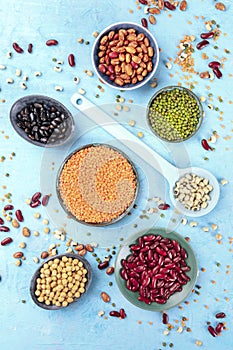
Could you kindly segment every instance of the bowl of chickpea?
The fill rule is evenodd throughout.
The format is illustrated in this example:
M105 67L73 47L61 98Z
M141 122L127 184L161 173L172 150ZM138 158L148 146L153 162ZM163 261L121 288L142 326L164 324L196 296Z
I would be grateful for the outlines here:
M68 253L50 257L36 270L31 280L30 291L31 296L36 305L47 310L56 310L64 308L75 302L79 301L87 291L91 283L92 277L92 270L88 261L84 258L76 254Z

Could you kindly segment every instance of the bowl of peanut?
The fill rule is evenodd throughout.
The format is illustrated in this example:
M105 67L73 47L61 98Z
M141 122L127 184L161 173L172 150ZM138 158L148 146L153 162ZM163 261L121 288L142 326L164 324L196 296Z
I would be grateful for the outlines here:
M132 90L140 87L146 84L155 74L159 60L159 51L157 42L155 39L147 29L135 23L127 22L120 22L111 25L104 29L98 36L93 46L92 53L92 60L93 66L97 74L102 81L113 88L123 90Z

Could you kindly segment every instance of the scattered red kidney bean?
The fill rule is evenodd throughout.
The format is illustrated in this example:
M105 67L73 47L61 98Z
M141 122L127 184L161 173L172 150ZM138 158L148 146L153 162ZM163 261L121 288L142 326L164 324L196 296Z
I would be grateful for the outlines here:
M110 311L109 314L110 316L115 317L120 317L120 313L117 311Z
M39 200L41 197L41 192L37 192L32 196L31 201L31 202L35 202Z
M13 46L14 50L18 53L23 53L24 51L15 41L12 46Z
M98 268L101 270L104 269L109 266L109 261L106 260L98 264Z
M166 210L170 208L170 205L168 204L159 204L158 208L161 210Z
M114 272L114 267L108 267L106 271L106 274L109 275L113 274Z
M218 319L221 318L225 318L226 316L227 315L223 312L220 312L218 313L214 316Z
M224 325L222 322L219 322L216 327L215 329L216 333L219 333L217 334L221 333L222 329L223 331Z
M203 148L208 151L208 150L212 150L211 146L209 145L206 139L202 139L201 143Z
M11 237L8 237L6 238L1 241L1 245L4 246L11 243L13 240Z
M41 204L40 200L35 201L37 202L31 202L30 205L31 208L35 208L39 206Z
M164 1L164 6L168 9L172 11L176 10L176 6L175 6L168 1Z
M217 61L213 61L211 62L207 65L211 68L219 68L221 65L221 63Z
M24 220L23 214L22 214L21 210L17 209L19 210L16 210L15 214L17 219L19 222L23 222Z
M69 54L68 58L68 62L71 67L74 67L75 65L75 58L73 54Z
M120 317L123 319L126 318L126 314L124 309L122 307L119 312L120 313Z
M147 5L148 4L147 0L139 0L139 4L140 3L144 5Z
M7 205L4 207L4 211L13 210L14 208L14 206L12 205Z
M220 68L215 68L214 67L213 72L218 79L220 79L222 76L222 74L220 70L218 69Z
M43 206L47 206L49 199L49 195L44 195L42 199L42 204Z
M49 46L54 46L58 45L58 41L54 39L50 39L46 41L46 45Z
M9 232L10 230L8 227L4 226L0 226L0 232Z
M146 18L142 18L141 21L142 26L146 28L148 28L148 22Z
M28 45L28 53L32 53L33 46L30 42Z
M207 46L208 44L209 46L209 41L208 40L204 40L200 42L196 45L196 47L199 51L200 50Z
M209 327L208 325L208 330L210 334L214 337L218 336L217 335L217 334L214 328L210 325Z
M204 33L203 33L199 36L203 39L205 39L212 38L214 36L214 32L210 31L212 32Z
M0 225L3 225L4 224L4 220L0 217Z
M163 311L162 318L162 322L163 324L167 324L169 320L168 314L164 312Z

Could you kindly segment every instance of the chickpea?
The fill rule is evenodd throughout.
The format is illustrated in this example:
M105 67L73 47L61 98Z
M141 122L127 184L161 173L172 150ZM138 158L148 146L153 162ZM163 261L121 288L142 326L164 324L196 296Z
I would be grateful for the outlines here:
M85 291L86 290L82 287L81 286L78 290L80 293L84 293Z
M46 300L45 303L46 305L50 305L51 304L50 300Z
M35 292L36 297L37 296L40 296L41 292L41 291L37 289Z
M67 262L68 260L69 259L65 256L62 257L62 262Z
M70 303L71 303L75 300L74 299L70 297L71 298L67 298L67 302Z
M78 263L79 268L80 267L84 266L83 265L83 264L80 260Z
M76 292L75 295L76 298L79 298L80 296L80 292Z
M67 301L63 301L62 304L63 307L65 307L69 304L68 303Z

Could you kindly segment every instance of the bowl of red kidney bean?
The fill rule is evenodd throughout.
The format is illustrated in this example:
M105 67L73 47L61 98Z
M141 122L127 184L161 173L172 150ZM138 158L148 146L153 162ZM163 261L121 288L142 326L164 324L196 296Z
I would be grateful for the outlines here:
M74 130L74 122L72 114L69 111L62 103L50 97L41 95L28 95L17 100L12 106L10 112L10 120L15 131L23 138L27 141L35 145L42 147L54 147L62 145L69 140Z
M104 29L98 36L93 46L92 53L92 61L94 69L101 80L108 85L114 88L124 90L130 90L138 88L147 83L154 75L158 65L159 59L159 52L158 45L155 39L147 29L135 23L127 22L120 22L111 25Z
M161 311L169 309L181 303L188 297L195 285L198 274L198 268L196 259L193 250L187 241L180 235L175 232L168 232L162 228L151 229L145 232L138 233L129 238L121 248L117 256L115 266L115 276L118 287L125 298L134 305L140 308L153 311Z

